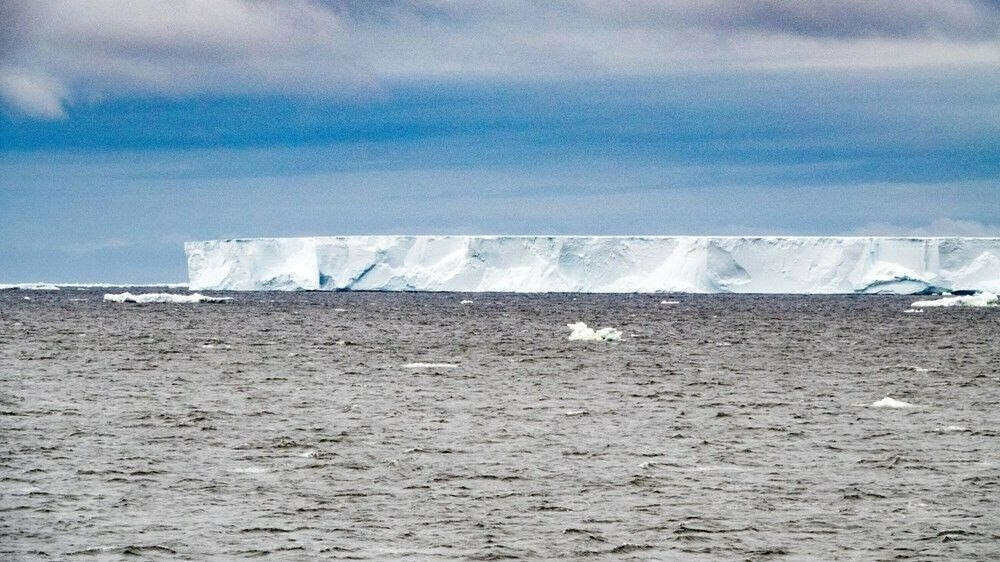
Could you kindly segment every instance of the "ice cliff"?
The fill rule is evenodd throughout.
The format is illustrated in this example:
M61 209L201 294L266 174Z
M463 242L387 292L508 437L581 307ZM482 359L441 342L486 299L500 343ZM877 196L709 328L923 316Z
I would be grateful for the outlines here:
M957 290L980 290L1000 292L1000 238L777 237L601 236L343 236L335 237L237 239L186 243L190 290L370 290L403 291L590 292L887 293L907 294Z

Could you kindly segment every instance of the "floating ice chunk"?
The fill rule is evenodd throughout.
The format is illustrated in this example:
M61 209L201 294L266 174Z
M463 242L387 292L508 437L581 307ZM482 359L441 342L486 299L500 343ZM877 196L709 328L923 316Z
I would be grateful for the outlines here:
M661 300L659 304L662 305L669 305L680 304L680 301L674 300Z
M46 291L56 291L60 288L54 284L48 283L18 283L16 284L0 284L0 290L23 290Z
M972 295L968 295L948 297L932 300L917 301L911 304L911 308L915 309L929 307L949 307L956 306L977 307L1000 306L1000 299L996 294L989 292L983 292Z
M893 408L897 409L916 408L920 406L914 404L894 399L888 396L871 404L870 407L881 408Z
M457 368L458 364L449 363L415 362L413 363L409 363L402 365L403 368L410 369L442 369Z
M566 325L572 331L567 340L598 341L603 341L620 340L622 333L620 330L609 327L600 328L596 330L589 327L583 322L578 322Z
M471 300L466 299L460 301L460 304L464 305L468 305L473 304L473 301Z
M570 417L583 416L590 414L585 410L563 410L563 415Z
M910 308L912 309L905 310L904 313L908 313L912 314L917 313L924 313L924 309L920 309Z
M970 431L968 427L962 426L952 425L943 428L939 431L944 432L966 432Z
M104 294L104 300L109 302L130 303L218 303L228 301L232 299L228 297L213 297L204 295L200 293L195 293L188 295L165 293L156 293L134 294L127 292L116 294Z
M245 474L261 474L269 472L267 468L256 466L248 466L246 467L239 467L231 469L230 468L230 472Z

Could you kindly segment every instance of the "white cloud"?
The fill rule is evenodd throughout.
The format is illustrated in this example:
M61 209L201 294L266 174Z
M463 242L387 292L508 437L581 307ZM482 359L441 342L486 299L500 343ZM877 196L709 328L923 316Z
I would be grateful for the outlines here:
M0 97L9 104L19 109L28 115L52 119L65 117L63 106L67 93L66 88L59 82L47 76L30 74L17 71L8 71L0 70Z
M887 224L869 224L855 230L853 234L867 236L954 236L977 237L1000 237L1000 224L987 224L975 221L947 218L938 218L922 226L910 227Z
M394 81L578 79L582 77L655 76L688 70L718 72L737 70L883 68L983 65L995 75L1000 71L1000 7L986 0L931 1L857 0L776 0L740 2L725 0L643 0L627 3L581 0L550 3L515 0L500 2L425 0L363 1L355 0L305 0L273 1L232 0L155 2L116 0L11 0L0 12L0 70L7 102L35 116L60 117L68 94L83 98L129 92L175 95L233 93L289 93L327 96L374 90Z

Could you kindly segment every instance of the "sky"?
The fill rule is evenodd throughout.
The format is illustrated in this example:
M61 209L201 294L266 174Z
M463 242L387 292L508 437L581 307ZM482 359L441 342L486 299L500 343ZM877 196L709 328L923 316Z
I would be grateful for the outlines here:
M328 0L250 1L0 0L0 282L173 282L187 280L183 241L221 238L358 234L634 234L933 235L1000 236L1000 0L672 0L600 1Z

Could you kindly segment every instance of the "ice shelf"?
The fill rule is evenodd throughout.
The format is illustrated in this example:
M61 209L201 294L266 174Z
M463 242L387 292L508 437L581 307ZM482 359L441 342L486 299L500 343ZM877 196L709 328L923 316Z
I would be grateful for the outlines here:
M911 294L969 290L1000 292L1000 238L820 237L762 236L715 237L677 236L499 236L447 235L435 236L385 235L294 238L262 238L188 242L186 246L190 290L337 290L511 292L573 292L812 293L880 293Z

